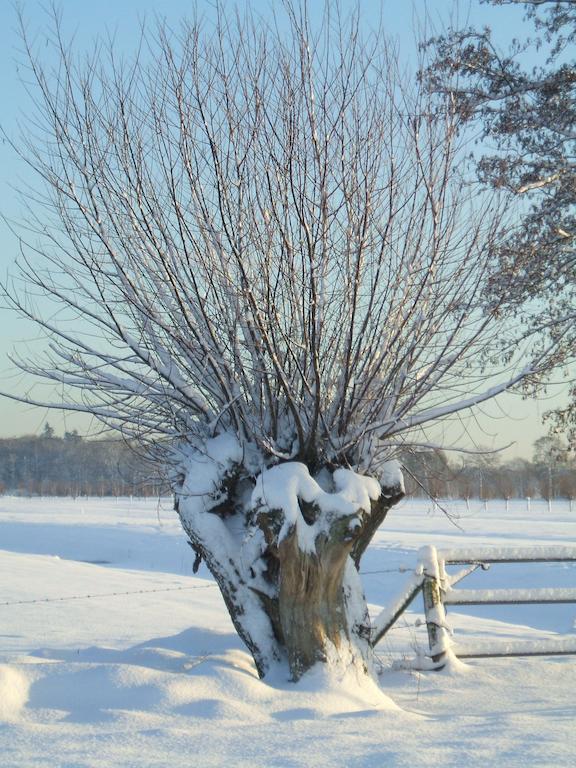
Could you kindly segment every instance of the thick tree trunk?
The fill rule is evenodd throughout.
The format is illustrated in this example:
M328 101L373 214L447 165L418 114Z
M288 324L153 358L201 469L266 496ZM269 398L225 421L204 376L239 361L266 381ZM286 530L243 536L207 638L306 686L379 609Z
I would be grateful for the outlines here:
M283 541L279 548L279 616L284 644L292 677L295 681L318 661L326 661L330 651L338 653L343 644L353 644L343 586L344 574L352 543L339 540L336 535L317 544L315 553L303 552L298 546L297 536L293 533Z
M373 503L370 513L365 516L363 524L350 530L350 517L336 517L327 534L316 537L314 551L309 551L301 547L295 527L282 541L278 547L271 547L267 554L274 559L274 567L268 570L274 574L277 596L274 600L263 598L263 605L275 630L276 637L287 658L291 677L295 682L318 662L357 664L368 675L372 668L373 654L370 642L370 621L360 578L349 578L352 571L356 576L362 554L390 508L404 496L396 488L389 496L383 495ZM264 519L260 518L261 526L266 527Z
M345 669L353 665L367 675L371 673L373 657L368 612L358 572L361 557L389 509L402 498L401 477L396 487L381 489L378 482L345 469L334 470L331 490L324 491L301 463L288 463L264 470L252 488L249 502L232 464L226 470L204 462L197 472L188 474L176 506L198 560L203 559L218 583L235 628L253 656L259 675L263 678L278 662L287 664L291 679L296 681L319 662Z

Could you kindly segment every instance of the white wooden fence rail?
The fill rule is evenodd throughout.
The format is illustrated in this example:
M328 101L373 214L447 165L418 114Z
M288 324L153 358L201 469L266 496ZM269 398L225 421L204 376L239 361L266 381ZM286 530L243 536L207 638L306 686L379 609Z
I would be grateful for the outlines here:
M491 563L504 563L576 562L576 547L554 546L519 548L474 548L443 550L438 551L431 545L420 550L416 569L407 583L374 622L372 628L372 641L374 645L383 637L421 590L423 594L425 618L429 644L429 657L437 669L443 667L451 653L463 658L497 657L504 656L576 654L576 635L556 636L541 640L524 641L472 642L463 646L453 645L444 606L469 605L483 605L576 603L576 588L500 589L454 589L455 585L478 568L486 569ZM447 574L445 566L458 564L468 566L454 574Z

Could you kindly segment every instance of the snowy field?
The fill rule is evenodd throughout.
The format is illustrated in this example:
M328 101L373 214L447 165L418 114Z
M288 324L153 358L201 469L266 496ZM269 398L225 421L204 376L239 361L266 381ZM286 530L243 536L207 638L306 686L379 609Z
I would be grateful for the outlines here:
M282 680L272 684L258 681L250 657L235 636L219 594L205 569L192 577L192 555L168 501L0 498L0 767L7 768L131 766L174 768L195 766L388 768L503 766L576 767L576 656L476 659L442 672L397 671L392 663L412 657L423 638L420 597L379 645L382 690L361 698L353 687L330 687L313 678L296 690ZM404 583L421 547L576 545L576 515L566 503L512 502L507 511L504 502L449 504L460 529L427 502L406 501L393 510L362 561L368 600L376 613ZM534 638L575 633L576 605L528 606L460 607L449 612L455 643ZM576 564L493 565L488 572L476 572L461 585L472 588L576 586Z

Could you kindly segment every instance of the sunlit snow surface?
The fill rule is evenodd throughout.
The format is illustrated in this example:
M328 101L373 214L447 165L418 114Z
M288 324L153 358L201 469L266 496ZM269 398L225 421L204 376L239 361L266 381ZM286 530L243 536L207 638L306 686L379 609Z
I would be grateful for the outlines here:
M203 766L318 766L375 767L576 766L576 657L477 659L460 668L426 673L392 671L392 661L412 657L418 644L424 644L420 597L378 647L383 666L381 686L360 694L353 679L337 682L317 676L304 679L297 690L283 680L258 681L250 658L237 639L218 594L205 569L192 577L192 555L168 501L23 499L0 497L0 764L2 768L112 766L178 767ZM564 502L533 502L511 502L507 513L504 502L449 504L461 530L429 502L405 501L392 511L363 560L364 584L374 615L400 590L415 563L417 548L431 543L439 548L576 544L576 513ZM454 607L449 613L456 643L544 638L553 633L575 633L576 605L513 606ZM495 565L462 581L462 588L576 587L575 564Z

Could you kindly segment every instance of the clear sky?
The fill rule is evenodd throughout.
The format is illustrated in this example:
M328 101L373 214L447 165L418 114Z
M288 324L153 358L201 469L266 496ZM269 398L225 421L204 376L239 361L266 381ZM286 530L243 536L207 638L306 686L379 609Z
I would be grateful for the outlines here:
M129 52L137 41L140 20L160 15L175 23L194 7L209 13L211 4L205 0L160 0L100 0L91 3L80 0L59 0L56 5L62 10L65 29L75 34L77 50L88 46L95 36L109 31L114 32L117 43ZM461 443L500 446L515 440L517 444L507 452L508 456L531 456L531 443L544 432L540 421L542 413L562 398L562 388L558 387L549 402L526 402L513 395L506 395L485 408L486 416L480 416L477 424L470 424L470 434L462 439ZM22 58L13 4L7 0L0 0L0 123L9 136L16 136L17 122L31 107L21 80L23 69L17 65ZM416 1L412 4L398 0L358 0L364 20L368 24L382 15L385 26L399 41L401 55L409 60L413 54L414 38L414 21L421 22L425 8L435 24L447 20L455 8L451 0ZM89 421L54 411L47 412L0 397L0 437L40 432L47 418L58 433L70 428L89 429ZM8 357L11 351L26 344L34 349L35 329L0 306L0 389L23 393L32 383L15 371ZM503 43L511 36L522 36L522 9L508 6L494 8L473 0L459 5L458 18L477 25L486 24L492 27ZM12 188L30 178L25 165L5 141L0 146L0 212L9 219L18 219L22 210ZM3 281L18 252L18 243L5 221L0 221L0 276ZM47 20L44 3L27 0L22 3L29 28L41 42ZM274 6L274 2L253 1L251 6L260 11ZM457 434L458 428L453 428L447 439ZM349 0L342 0L342 6L353 5ZM310 7L321 5L311 0ZM237 5L241 7L245 4L240 0Z

